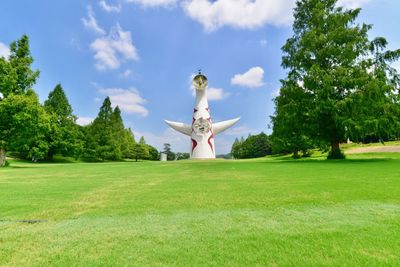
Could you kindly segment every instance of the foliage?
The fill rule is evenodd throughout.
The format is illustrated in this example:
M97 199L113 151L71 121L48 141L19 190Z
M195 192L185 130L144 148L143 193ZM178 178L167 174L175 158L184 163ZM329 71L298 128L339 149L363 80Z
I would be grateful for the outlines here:
M147 145L138 143L134 145L130 152L131 158L135 159L135 161L138 161L138 159L148 159L149 155L149 151Z
M158 150L154 147L150 145L147 145L147 148L149 152L149 158L147 159L154 161L160 160L160 155Z
M122 137L126 136L123 126L119 108L117 106L113 111L109 97L106 97L97 116L93 122L88 128L86 134L86 156L93 157L103 160L117 160L122 159L122 152L121 147L125 144L121 144L122 140Z
M51 160L55 154L61 154L64 156L73 156L78 157L83 148L83 141L82 143L83 135L76 123L76 115L74 117L72 108L60 83L50 93L47 100L45 101L44 106L45 111L50 115L51 125L51 129L48 133L46 138L49 146L49 149L47 155L47 159Z
M371 26L364 24L359 25L355 23L361 9L352 10L336 7L336 0L299 0L295 9L293 29L294 35L288 39L282 49L284 53L282 60L282 66L288 70L287 76L282 82L281 95L274 100L277 105L276 113L272 118L274 125L274 140L282 148L295 152L315 146L322 148L331 147L332 157L341 155L339 143L349 138L354 141L359 140L368 135L392 136L399 132L399 123L398 119L399 100L397 95L399 80L394 70L388 68L388 63L398 59L400 55L400 50L394 51L384 51L386 40L382 37L369 42L367 33Z
M134 134L130 128L124 130L124 137L123 141L124 143L124 147L122 148L123 152L123 157L126 158L134 158L131 154L131 152L136 144Z
M174 160L176 159L176 155L171 149L171 145L168 143L166 143L164 144L163 153L167 154L167 160Z
M176 154L176 160L183 160L190 159L190 153L186 153L178 152Z
M29 43L29 39L27 35L23 35L20 39L11 43L10 48L10 54L8 58L0 57L0 92L3 96L5 98L12 94L16 94L18 95L25 94L35 83L39 75L39 71L30 69L33 62L33 58L30 53Z
M297 158L299 156L298 151L307 151L315 146L315 142L310 138L313 129L309 109L312 105L312 96L306 92L296 83L282 80L282 85L279 97L276 97L274 101L276 110L275 115L271 117L273 125L273 133L271 137L273 146L273 150L275 154L288 153L293 153L293 157Z
M236 139L232 146L231 152L234 158L238 159L245 158L250 158L263 157L272 154L272 146L269 135L268 137L265 133L261 133L257 135L250 135L246 140L240 140Z
M0 101L0 146L5 150L10 150L20 152L25 158L29 158L35 161L45 158L49 147L45 137L48 133L50 129L50 119L40 104L37 95L32 91L28 90L26 94L16 95L12 94Z
M153 147L146 144L143 136L139 142L141 146L137 146L131 129L125 129L121 115L121 111L118 106L113 109L109 97L105 99L97 117L91 125L83 127L77 125L75 114L60 83L50 93L42 108L32 88L39 75L39 71L30 69L34 59L30 53L28 36L24 35L10 45L10 54L8 58L0 57L0 167L4 166L7 150L12 150L15 155L35 161L46 158L51 161L55 154L78 157L82 156L94 159L109 160L118 160L131 157L132 151L139 151L139 158L157 160L159 152Z
M38 101L37 97L31 88L39 75L39 71L30 70L33 59L30 53L28 36L24 35L17 41L10 44L10 54L8 58L1 57L0 60L0 156L0 167L5 166L5 154L7 149L14 149L35 160L42 157L43 153L47 146L41 139L48 127L47 123L47 119Z

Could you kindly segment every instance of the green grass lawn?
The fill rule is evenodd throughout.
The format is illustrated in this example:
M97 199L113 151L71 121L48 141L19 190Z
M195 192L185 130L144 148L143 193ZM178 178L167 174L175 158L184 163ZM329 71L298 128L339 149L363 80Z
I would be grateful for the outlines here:
M320 158L303 159L296 161L280 157L237 161L215 160L211 161L88 163L34 164L12 161L12 167L0 169L0 265L15 266L184 266L247 266L251 265L268 266L400 266L400 155L386 153L382 154L353 155L342 161L327 161ZM37 223L19 222L22 220L45 220Z

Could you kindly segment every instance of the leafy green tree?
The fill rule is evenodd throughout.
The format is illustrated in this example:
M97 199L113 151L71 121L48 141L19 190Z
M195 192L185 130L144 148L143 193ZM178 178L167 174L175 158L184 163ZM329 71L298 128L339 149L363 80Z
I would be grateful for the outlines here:
M134 139L134 134L130 128L124 130L124 132L125 140L124 138L125 146L123 150L123 157L126 158L134 158L134 156L132 156L131 152L136 144L135 137Z
M139 141L139 144L144 145L146 145L146 140L145 142L144 136L142 136Z
M236 139L232 147L232 153L234 153L234 158L238 159L243 158L250 158L263 157L272 154L272 146L271 141L269 136L264 133L261 133L257 135L250 135L247 139L240 141Z
M119 159L123 156L120 148L120 144L119 140L115 138L114 127L117 125L118 115L113 111L109 97L107 97L103 102L97 117L95 119L92 124L88 127L86 139L86 156L89 156L101 159L102 160L114 160Z
M7 149L11 149L23 153L26 157L30 157L35 160L42 158L44 151L47 147L42 138L48 127L48 120L38 100L36 95L31 88L35 83L39 75L39 71L34 71L30 68L33 61L30 51L29 44L29 39L25 34L19 40L11 43L10 48L10 54L8 58L0 57L0 107L0 166L4 166L5 162L5 153Z
M167 154L167 160L175 160L176 156L174 152L172 152L171 147L172 146L168 143L165 143L164 146L163 153Z
M149 160L156 161L160 159L160 155L158 150L154 147L150 145L147 145L147 146L149 153Z
M368 67L369 78L363 90L362 94L355 95L352 100L358 104L352 106L351 111L354 118L348 117L345 123L347 134L353 141L362 141L375 138L376 141L381 141L393 140L399 137L400 130L400 101L398 92L400 88L400 76L396 70L389 64L399 59L400 55L400 49L393 51L386 50L387 42L385 38L379 37L372 40L369 44L369 51L371 55L363 63ZM356 123L353 118L358 119Z
M242 158L242 145L244 141L243 136L240 141L237 137L235 140L232 146L231 153L233 157L233 158L238 159Z
M272 154L272 146L271 141L269 136L262 132L260 134L251 136L247 138L243 145L248 147L250 147L246 150L249 151L247 155L245 155L249 158L264 157L264 156Z
M126 150L128 146L128 142L125 137L125 129L121 115L121 111L119 107L117 106L116 106L112 113L111 118L111 126L112 130L113 142L116 142L117 146L115 148L114 152L113 159L121 159Z
M61 154L64 156L73 156L77 157L82 149L83 145L82 138L82 134L75 122L76 122L76 116L74 116L72 108L61 85L59 83L50 93L47 100L45 101L44 106L45 111L50 115L51 125L51 129L46 138L49 145L49 149L46 157L50 160L52 160L54 154Z
M301 86L301 85L290 80L286 81L282 80L282 85L279 97L275 97L275 114L271 117L273 125L273 132L272 137L273 150L275 154L284 153L293 153L293 158L299 158L299 151L306 151L314 147L315 144L310 137L312 135L313 127L312 121L310 115L313 104L311 94L307 93Z
M133 148L131 151L132 158L136 159L134 160L137 161L139 160L137 159L147 159L149 156L149 151L147 146L143 144L137 143Z
M39 71L30 69L33 62L33 58L31 55L29 45L29 39L27 35L23 35L20 39L11 43L10 48L10 54L8 58L0 57L0 92L3 96L3 99L7 97L11 94L15 94L20 95L26 93L35 84L37 79L39 75Z
M299 140L289 141L295 144L287 145L292 150L308 146L309 139L322 149L330 145L330 153L328 158L343 158L339 143L349 138L355 141L367 133L382 134L387 134L394 129L390 125L391 109L396 109L393 101L394 85L381 87L382 84L388 85L388 75L381 73L381 78L369 73L372 67L371 54L370 50L372 42L369 41L367 33L371 26L364 24L358 25L355 21L361 9L345 9L336 6L336 0L299 0L294 12L293 35L282 48L284 55L282 59L282 66L288 70L288 75L283 81L283 93L274 101L289 103L287 107L277 109L275 120L277 131L274 135L276 139L285 139L284 130L289 130L289 137L300 135ZM293 112L286 116L281 112L291 112L290 101L304 101L306 105L301 112ZM385 62L392 61L399 56L394 52L389 52L393 58L383 58ZM373 101L378 101L379 105L371 105ZM299 121L291 126L288 122ZM289 97L285 100L280 99Z
M18 95L12 94L0 101L0 166L4 166L5 162L5 152L9 150L18 152L26 158L29 158L35 161L42 159L46 156L48 149L48 144L45 139L50 127L50 121L48 116L43 109L39 102L37 95L33 91L29 90L24 94Z
M190 153L187 153L183 152L185 153L179 152L177 152L176 155L176 159L179 160L185 160L190 158Z

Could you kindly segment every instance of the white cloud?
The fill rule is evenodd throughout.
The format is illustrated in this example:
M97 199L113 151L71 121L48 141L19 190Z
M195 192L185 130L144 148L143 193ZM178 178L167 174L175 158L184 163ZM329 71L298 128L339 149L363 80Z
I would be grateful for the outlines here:
M88 6L88 18L83 18L81 19L85 28L92 31L97 34L103 35L106 33L98 24L95 18L95 16L93 10L91 6Z
M227 129L226 131L221 134L231 136L242 137L240 136L246 137L250 134L254 134L258 132L254 130L248 127L249 126L241 125L243 126L238 126L231 128Z
M212 101L216 101L221 100L231 95L229 94L231 93L226 92L221 88L216 88L210 87L212 88L207 88L207 96L208 100Z
M123 111L130 113L137 114L144 117L148 115L149 111L143 106L147 101L140 96L139 91L133 88L126 89L118 88L105 88L98 91L104 95L109 96L113 107L118 106Z
M337 4L335 5L351 9L359 8L363 6L371 0L338 0Z
M99 0L99 5L104 11L109 12L115 12L117 13L121 11L121 5L119 4L114 6L112 5L108 5L105 0L101 0L100 2Z
M100 70L111 69L115 69L119 67L122 61L127 60L133 60L135 61L140 60L136 49L132 42L131 33L128 31L124 31L118 24L112 28L108 36L101 37L94 40L91 45L91 49L95 51L94 57L96 60L96 68Z
M8 58L8 57L10 54L10 50L8 46L1 42L0 43L0 57Z
M260 87L264 85L263 78L264 74L264 70L260 67L256 66L258 67L253 67L251 68L246 72L242 74L236 74L231 80L231 84L236 85L238 85L251 88L255 88Z
M120 74L120 76L125 78L129 77L133 74L132 70L126 69L128 70L126 70Z
M91 117L78 117L77 121L75 122L79 125L84 126L89 124L95 119Z
M218 0L214 1L204 0L185 0L182 5L187 15L202 24L206 31L213 31L224 26L230 26L235 28L252 29L268 24L280 26L282 25L287 26L291 24L293 9L295 5L295 0L282 0L278 1L274 0Z
M177 0L126 0L126 2L130 3L134 3L139 4L145 7L157 7L159 6L164 7L168 7L175 6L177 2Z

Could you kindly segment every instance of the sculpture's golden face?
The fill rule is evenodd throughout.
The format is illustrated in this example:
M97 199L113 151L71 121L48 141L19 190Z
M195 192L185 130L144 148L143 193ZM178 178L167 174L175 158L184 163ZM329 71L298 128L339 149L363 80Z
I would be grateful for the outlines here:
M194 122L193 127L195 133L199 135L201 135L209 133L211 129L211 125L209 121L208 120L201 117Z
M193 79L193 86L194 86L196 90L203 90L207 87L208 83L207 77L201 74L197 74Z

